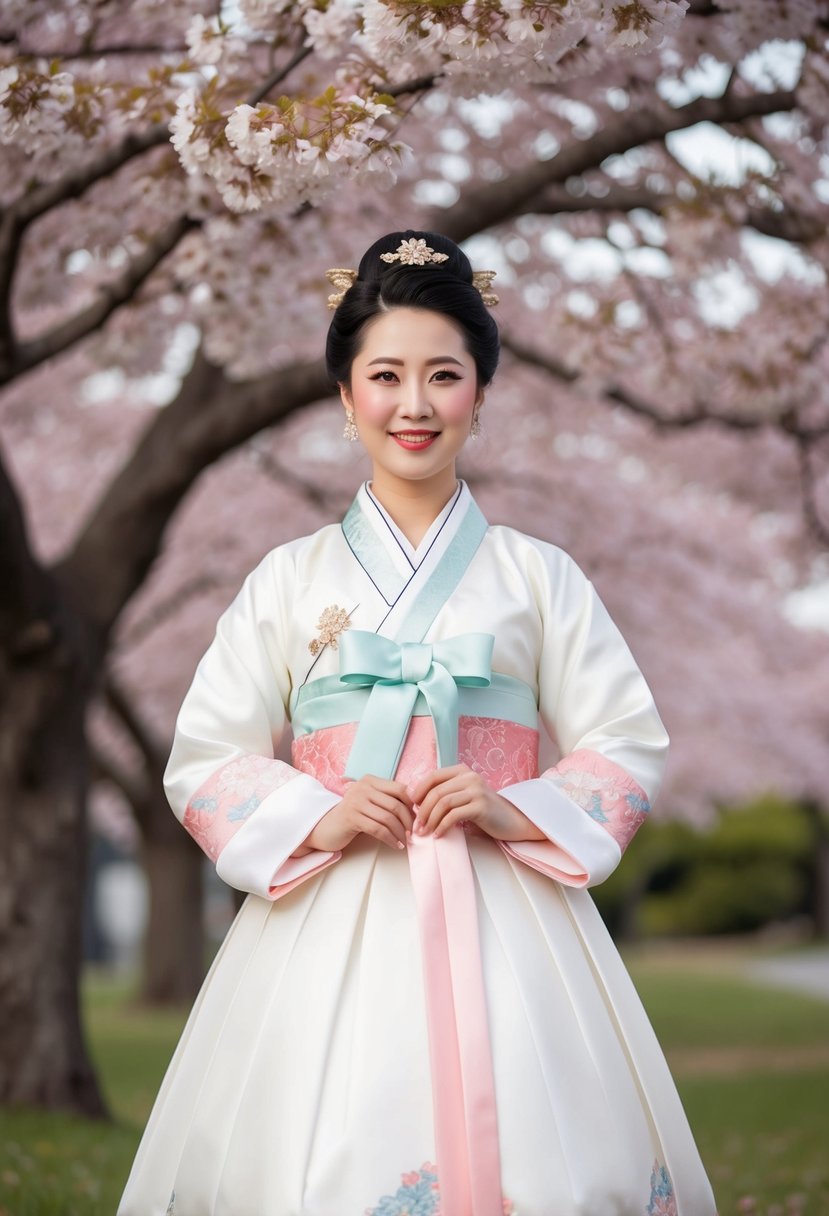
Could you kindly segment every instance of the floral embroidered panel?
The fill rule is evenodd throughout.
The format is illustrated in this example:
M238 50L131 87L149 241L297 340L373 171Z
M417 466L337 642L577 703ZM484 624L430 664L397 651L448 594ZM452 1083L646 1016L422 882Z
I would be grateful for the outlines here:
M542 777L550 781L606 830L616 840L623 852L650 811L650 803L642 787L620 766L592 749L579 749L566 756L557 764L543 773Z

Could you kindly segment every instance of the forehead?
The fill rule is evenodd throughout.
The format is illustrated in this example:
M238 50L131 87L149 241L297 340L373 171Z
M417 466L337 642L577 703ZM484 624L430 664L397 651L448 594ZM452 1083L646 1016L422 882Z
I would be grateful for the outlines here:
M362 333L358 357L362 361L385 356L411 361L436 355L450 355L465 360L470 358L465 349L463 332L454 321L440 313L423 309L395 308L374 318L365 327Z

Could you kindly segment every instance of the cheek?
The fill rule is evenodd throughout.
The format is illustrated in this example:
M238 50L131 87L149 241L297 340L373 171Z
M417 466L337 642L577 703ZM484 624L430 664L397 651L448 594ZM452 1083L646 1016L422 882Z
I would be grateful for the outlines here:
M355 411L364 423L371 425L381 425L393 410L393 401L389 394L387 386L377 386L370 384L360 386L359 390L354 390L352 398Z
M446 393L441 409L441 414L448 425L464 425L468 422L474 408L477 392L475 380L464 382Z

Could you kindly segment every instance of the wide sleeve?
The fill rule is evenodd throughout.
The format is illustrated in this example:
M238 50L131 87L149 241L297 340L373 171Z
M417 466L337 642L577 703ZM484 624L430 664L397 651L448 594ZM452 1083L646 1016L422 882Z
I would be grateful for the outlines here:
M546 835L543 841L501 842L506 852L567 885L585 888L602 882L618 865L623 852L647 814L661 782L669 741L649 688L626 643L592 585L572 559L554 546L540 546L532 552L529 577L543 628L538 674L540 715L544 726L558 744L563 759L536 779L511 785L499 791Z
M231 886L273 900L339 858L341 854L311 850L298 857L291 857L316 824L341 798L312 777L273 756L285 726L291 683L285 652L287 611L281 607L291 599L292 568L281 550L273 550L247 578L240 592L218 621L215 638L201 660L178 716L172 750L163 780L174 813L215 864L219 876Z

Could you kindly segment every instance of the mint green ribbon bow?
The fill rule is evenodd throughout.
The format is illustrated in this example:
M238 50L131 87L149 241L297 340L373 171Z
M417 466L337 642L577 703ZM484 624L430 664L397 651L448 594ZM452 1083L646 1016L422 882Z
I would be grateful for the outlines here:
M347 763L345 776L356 780L369 773L389 778L395 775L418 694L422 692L434 725L439 766L456 763L458 752L458 686L485 687L491 683L491 662L495 636L484 633L470 633L434 643L399 643L367 631L349 630L340 635L340 681L356 687L370 686L371 690Z

